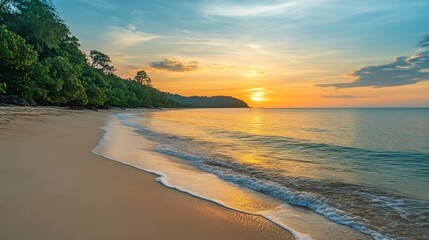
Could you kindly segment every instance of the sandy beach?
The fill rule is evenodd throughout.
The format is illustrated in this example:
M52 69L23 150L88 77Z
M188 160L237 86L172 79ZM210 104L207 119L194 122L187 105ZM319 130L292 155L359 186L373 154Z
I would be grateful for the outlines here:
M155 181L156 176L103 158L91 152L104 132L100 128L108 116L109 112L74 111L51 108L0 108L0 239L293 239L292 235L272 223L260 217L240 213L165 187Z

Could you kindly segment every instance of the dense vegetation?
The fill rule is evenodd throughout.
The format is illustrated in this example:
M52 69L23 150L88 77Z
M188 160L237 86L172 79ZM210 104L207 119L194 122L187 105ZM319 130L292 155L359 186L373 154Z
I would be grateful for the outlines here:
M80 45L78 39L71 33L69 28L60 18L49 0L0 0L0 94L15 95L27 100L31 100L44 105L57 105L61 106L94 107L114 106L123 107L176 107L176 102L169 95L152 88L151 80L144 70L139 71L134 79L124 79L114 74L115 70L108 55L92 49L88 57L79 49ZM190 104L180 103L179 106L203 106L204 104ZM224 107L220 105L216 107Z

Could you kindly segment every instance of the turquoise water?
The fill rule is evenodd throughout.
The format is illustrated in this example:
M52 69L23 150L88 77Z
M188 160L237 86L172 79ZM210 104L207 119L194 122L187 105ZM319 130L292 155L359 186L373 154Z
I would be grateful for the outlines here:
M124 124L132 127L140 134L151 140L156 142L155 151L182 159L188 164L203 171L211 173L224 180L269 196L289 204L305 207L332 221L351 227L376 239L428 239L429 233L429 109L197 109L156 112L149 114L143 114L124 120Z

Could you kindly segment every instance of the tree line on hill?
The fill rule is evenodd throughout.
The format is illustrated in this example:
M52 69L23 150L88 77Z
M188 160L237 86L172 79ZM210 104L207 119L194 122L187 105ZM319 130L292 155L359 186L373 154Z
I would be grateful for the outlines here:
M166 93L169 99L171 99L177 103L177 107L192 108L217 108L220 106L224 108L247 108L249 107L246 102L236 98L225 96L212 96L214 97L196 96L186 97L176 94Z
M164 93L152 87L151 80L144 70L139 71L134 79L124 79L114 74L115 69L111 64L109 56L99 51L91 50L89 57L79 49L80 43L57 13L52 3L48 0L0 0L0 94L12 95L44 105L70 106L81 107L103 107L107 106L130 107L201 107L216 106L211 101L208 105L202 104L188 104L182 101L181 96ZM235 99L230 103L223 100L218 102L227 106L235 104ZM201 98L202 102L206 102L205 98ZM224 107L222 104L216 107ZM197 102L197 98L192 100Z

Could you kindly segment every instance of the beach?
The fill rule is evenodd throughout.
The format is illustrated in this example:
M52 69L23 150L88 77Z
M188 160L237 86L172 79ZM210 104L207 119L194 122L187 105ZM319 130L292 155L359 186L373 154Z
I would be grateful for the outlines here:
M91 153L103 133L101 127L110 112L76 111L54 108L0 108L0 125L0 239L7 239L293 239L291 234L267 220L257 216L240 213L165 187L155 181L156 176L104 158Z

